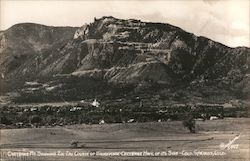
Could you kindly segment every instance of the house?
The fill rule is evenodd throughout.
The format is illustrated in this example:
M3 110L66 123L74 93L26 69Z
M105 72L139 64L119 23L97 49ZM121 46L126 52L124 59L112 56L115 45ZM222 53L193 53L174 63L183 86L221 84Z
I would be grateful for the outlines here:
M99 107L100 105L100 104L95 98L91 105L95 107Z

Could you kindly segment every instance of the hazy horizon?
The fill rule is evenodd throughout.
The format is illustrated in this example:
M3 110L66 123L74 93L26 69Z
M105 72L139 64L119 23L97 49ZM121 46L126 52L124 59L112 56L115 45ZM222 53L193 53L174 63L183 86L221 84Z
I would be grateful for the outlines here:
M122 0L118 1L112 0L91 0L74 0L70 1L66 0L41 1L19 0L1 0L0 10L0 30L5 30L14 25L20 23L36 23L51 26L67 26L78 27L94 21L94 17L99 18L103 16L111 16L123 19L138 19L145 21L167 23L181 28L198 36L204 36L231 47L242 46L250 47L249 22L249 0L189 0L191 1L180 0L176 1L172 0L167 1L161 0L128 0L126 1Z

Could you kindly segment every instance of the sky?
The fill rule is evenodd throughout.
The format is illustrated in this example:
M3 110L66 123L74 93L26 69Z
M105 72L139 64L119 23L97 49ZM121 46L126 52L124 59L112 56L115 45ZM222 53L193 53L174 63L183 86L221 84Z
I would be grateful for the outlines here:
M19 23L29 22L43 24L53 26L81 26L86 23L94 22L94 17L99 18L103 16L113 16L117 18L130 19L128 18L140 19L143 21L147 21L167 23L177 26L189 32L191 32L199 36L205 36L211 39L232 47L241 46L246 46L250 47L250 33L249 29L250 23L250 0L0 0L0 30L4 30L7 29L13 25Z

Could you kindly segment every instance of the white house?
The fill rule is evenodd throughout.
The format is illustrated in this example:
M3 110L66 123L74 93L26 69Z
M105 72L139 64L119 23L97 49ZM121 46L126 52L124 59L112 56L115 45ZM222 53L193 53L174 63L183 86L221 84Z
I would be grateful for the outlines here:
M95 107L99 107L100 105L100 104L95 98L91 105Z

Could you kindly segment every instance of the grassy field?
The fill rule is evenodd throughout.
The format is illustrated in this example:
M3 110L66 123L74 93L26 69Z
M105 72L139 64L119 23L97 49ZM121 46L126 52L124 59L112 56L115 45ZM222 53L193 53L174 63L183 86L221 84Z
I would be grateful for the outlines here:
M1 129L1 160L51 160L63 160L67 161L74 160L108 160L112 161L123 160L153 160L157 161L174 160L178 161L185 160L233 160L238 161L245 160L249 160L249 136L250 128L249 126L250 118L227 118L222 120L197 121L196 125L197 133L191 134L182 126L182 122L178 121L162 122L116 124L88 125L73 125L69 126L48 128L6 129ZM149 153L145 156L131 156L119 156L113 152L120 152L117 154L125 154L121 152L164 152L159 154L168 154L160 157L158 153L154 153L154 156L149 156ZM15 156L13 152L26 153L30 153L32 150L37 155L27 156ZM227 144L232 140L234 140L230 147L233 149L221 149L221 143ZM221 152L220 155L214 155L203 152L215 152L213 151ZM43 154L50 152L51 156L39 156L38 153ZM79 142L75 148L70 144L73 142ZM81 154L95 155L97 156L76 156ZM102 156L99 154L109 154L112 156ZM198 155L198 151L203 153Z

